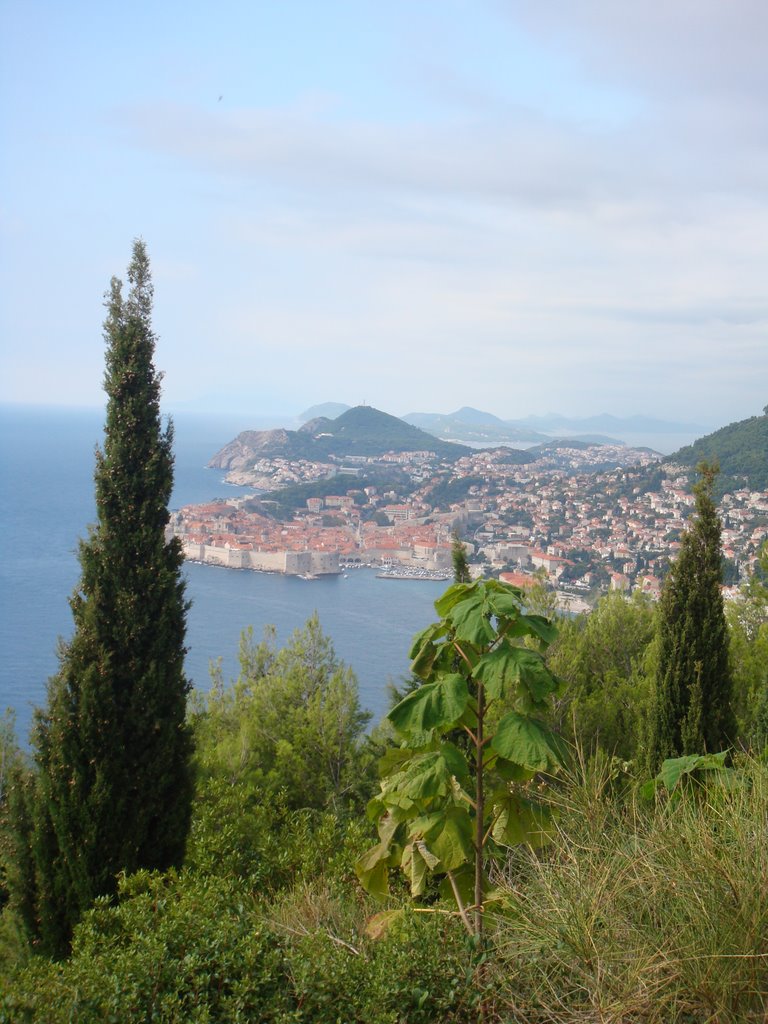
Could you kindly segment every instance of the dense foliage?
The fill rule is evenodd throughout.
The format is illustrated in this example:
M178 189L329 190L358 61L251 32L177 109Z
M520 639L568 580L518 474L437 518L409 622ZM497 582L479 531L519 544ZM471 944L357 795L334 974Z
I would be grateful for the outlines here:
M250 629L241 637L239 678L228 688L217 674L215 685L194 716L199 765L206 776L246 790L256 787L261 798L283 801L288 808L358 807L366 800L371 782L371 760L363 734L371 716L360 707L356 678L350 669L337 659L330 639L323 634L316 614L302 630L296 630L282 650L276 648L274 630L267 628L263 641L255 643Z
M768 579L768 541L762 549L757 572L742 588L737 600L730 603L726 613L730 629L730 649L734 688L734 704L741 744L753 750L768 751L768 587L764 581Z
M768 903L764 897L768 883L768 770L765 764L745 758L725 780L713 772L710 781L683 776L671 795L662 790L655 801L643 801L617 763L603 757L581 766L554 798L559 814L559 827L544 857L521 852L509 869L503 892L496 939L498 962L508 969L502 981L510 1010L498 1020L524 1020L529 1024L574 1024L581 1021L658 1024L763 1024L768 1011Z
M361 892L352 867L376 836L361 807L373 787L373 753L400 758L390 730L365 739L354 677L337 659L314 619L279 651L270 631L261 643L243 637L240 678L228 687L218 677L209 696L197 700L192 717L197 746L197 791L184 869L165 873L141 871L121 878L115 897L98 900L75 930L71 957L61 964L30 955L11 905L0 914L0 1022L169 1022L254 1021L383 1024L526 1020L530 1024L641 1020L650 1024L758 1023L768 1010L768 910L763 896L768 884L768 779L764 763L737 760L723 784L698 782L694 771L666 772L670 784L649 801L639 796L637 769L610 754L622 727L642 742L643 700L631 703L625 671L642 686L653 672L652 611L643 600L605 597L591 618L564 623L548 654L552 666L575 664L554 719L576 719L575 737L591 735L589 751L552 787L532 781L540 821L549 820L546 844L497 845L482 951L464 931L453 896L428 883L418 905L393 877L387 903L376 903ZM758 642L768 621L763 594L752 587L740 607L744 643ZM399 723L412 716L426 688L408 685L400 695ZM0 767L19 764L7 726ZM6 842L0 842L0 867L14 870ZM490 724L496 730L506 711L502 700ZM347 722L328 746L331 723ZM448 741L471 749L456 732Z
M547 663L568 685L556 703L555 721L558 729L571 743L578 743L589 753L599 748L625 760L642 758L644 738L644 717L647 713L651 690L649 671L652 652L650 646L656 630L655 611L650 599L638 592L629 599L616 590L603 596L590 614L559 620L558 634L550 650Z
M720 751L735 741L736 728L731 705L732 689L729 659L729 641L721 590L721 526L712 497L712 489L717 469L702 463L700 482L695 486L696 512L693 523L683 534L679 556L665 579L659 610L659 645L654 702L650 726L649 765L656 770L665 758L686 754Z
M471 574L468 562L466 549L456 532L452 537L451 557L452 559L453 579L455 583L471 583Z
M462 502L466 499L472 487L481 487L484 482L483 478L478 476L465 476L460 478L452 477L445 477L429 489L425 495L425 501L435 508L447 509L450 505Z

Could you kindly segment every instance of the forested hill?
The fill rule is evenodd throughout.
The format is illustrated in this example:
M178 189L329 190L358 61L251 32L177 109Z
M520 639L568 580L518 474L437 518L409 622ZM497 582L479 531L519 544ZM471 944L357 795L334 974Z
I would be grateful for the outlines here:
M315 443L322 448L326 444L330 451L339 454L379 454L388 451L433 451L442 457L457 458L470 450L464 446L438 439L433 435L398 418L368 406L358 406L348 410L333 420L325 421L319 431L313 431Z
M212 468L231 469L249 469L259 458L277 456L289 458L306 458L321 461L332 455L339 457L354 455L375 456L391 451L431 451L446 459L455 459L471 451L464 446L443 441L424 431L388 414L368 406L358 406L347 411L333 420L321 416L309 421L298 430L244 431L216 454L209 464Z
M752 490L768 490L768 414L764 414L733 423L711 434L706 436L670 455L665 461L694 467L703 460L711 461L716 458L720 464L723 485L726 480L748 485Z

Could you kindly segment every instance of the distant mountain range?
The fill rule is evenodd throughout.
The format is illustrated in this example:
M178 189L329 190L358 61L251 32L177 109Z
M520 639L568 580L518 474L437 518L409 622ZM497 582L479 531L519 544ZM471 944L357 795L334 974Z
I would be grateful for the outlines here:
M512 426L491 414L467 407L447 415L431 413L411 413L403 417L404 421L429 432L445 440L457 440L467 444L492 443L535 444L549 439L546 435L530 428Z
M243 431L216 454L208 465L213 468L240 471L250 470L262 458L278 457L324 461L330 457L375 456L392 451L432 451L445 460L453 460L473 450L459 442L457 425L462 426L461 435L474 445L508 445L510 461L529 462L541 454L563 445L585 446L592 443L616 442L601 436L572 437L557 439L534 431L513 428L487 413L465 407L450 417L422 414L411 417L430 424L432 429L428 430L368 406L349 408L333 419L321 413L334 410L340 406L335 403L327 403L307 409L302 419L309 413L316 413L297 430L285 428Z
M730 424L706 436L668 456L664 462L693 467L703 460L711 461L717 459L721 468L720 492L745 483L753 490L768 490L768 413Z
M522 424L535 421L538 425L566 429L608 427L651 435L655 430L670 434L695 429L690 425L637 416L621 419L607 415L575 420L559 416L529 417L524 421L503 421L490 414L466 406L449 415L416 413L401 419L368 406L346 407L334 402L308 408L301 418L314 413L299 429L245 430L216 454L208 465L225 470L248 470L262 457L277 456L318 460L356 455L375 456L391 451L432 451L446 459L456 459L472 450L458 441L465 440L471 445L507 445L528 450L509 453L517 461L528 462L546 450L564 445L606 443L612 440L602 435L548 436ZM768 489L768 413L731 424L702 438L666 457L665 462L694 468L702 459L718 459L721 467L720 491L744 483L756 490ZM345 409L333 419L322 413Z
M616 434L642 434L699 433L704 429L700 425L675 421L666 421L640 415L621 417L605 414L581 418L566 417L558 414L548 414L543 416L529 416L519 420L511 420L506 422L523 425L550 433L554 432L589 431L606 431Z
M509 421L467 406L447 416L437 413L414 413L400 419L368 406L349 407L339 402L326 402L307 410L297 419L304 424L297 430L246 430L223 447L210 464L222 469L248 469L261 457L281 454L288 458L326 459L331 456L361 455L374 456L393 451L431 451L443 458L456 458L469 452L466 446L506 444L516 447L544 446L559 438L586 443L616 443L613 437L591 431L609 430L613 436L689 434L697 429L694 424L652 419L646 416L619 417L604 415L576 419L553 414ZM722 475L720 489L744 482L757 489L768 489L768 416L765 412L712 432L666 457L665 462L694 468L703 459L719 459Z
M504 420L488 412L465 406L450 414L413 412L401 417L405 422L426 431L443 440L477 446L482 445L503 444L524 447L566 437L592 444L609 444L626 443L640 435L682 435L695 436L704 429L694 424L661 420L639 415L621 418L606 414L581 418L568 417L553 413L546 415ZM321 416L337 416L350 408L340 403L325 403L306 410L298 419L302 422Z
M368 406L351 407L334 419L323 416L313 417L298 430L279 429L262 431L244 431L217 453L209 463L209 467L228 470L248 470L262 457L305 458L324 462L329 456L376 456L391 451L431 451L445 459L456 459L471 451L466 446L446 442L395 417Z

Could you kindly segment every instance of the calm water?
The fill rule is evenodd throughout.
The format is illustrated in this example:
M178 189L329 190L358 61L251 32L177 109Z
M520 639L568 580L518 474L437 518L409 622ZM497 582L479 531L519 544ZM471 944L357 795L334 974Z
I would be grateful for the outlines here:
M67 599L78 580L77 544L95 517L93 494L93 450L101 438L101 412L17 408L0 406L0 525L3 534L0 567L0 709L15 708L20 736L26 737L33 706L44 702L46 679L55 672L57 638L71 636L72 622ZM235 676L240 631L251 624L258 639L265 624L275 625L281 643L317 609L324 631L332 637L338 655L356 670L363 703L379 718L385 709L387 682L408 672L407 650L411 636L435 618L432 603L445 587L444 583L377 580L371 571L355 570L346 576L311 581L190 564L185 567L192 607L189 617L187 671L195 686L208 688L210 662L221 657L225 678ZM241 492L223 483L223 474L203 468L214 452L249 424L240 420L177 415L175 419L176 484L171 507Z

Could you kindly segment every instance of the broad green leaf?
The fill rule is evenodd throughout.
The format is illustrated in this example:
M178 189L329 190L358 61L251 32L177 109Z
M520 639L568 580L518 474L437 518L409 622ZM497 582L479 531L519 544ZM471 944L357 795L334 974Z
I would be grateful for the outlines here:
M378 763L379 772L380 776L387 776L397 767L401 766L409 761L414 753L413 749L404 746L402 747L391 747L385 751Z
M448 618L454 629L456 639L481 647L488 645L493 641L497 634L490 620L490 614L482 592L477 591L470 594L464 599L456 603L449 613Z
M366 807L366 815L369 820L376 821L386 812L387 808L380 795L375 795L368 803Z
M469 784L469 770L465 756L451 742L442 742L436 750L416 752L401 769L382 781L382 789L379 799L387 807L400 806L407 815L413 814L419 802L450 795L457 800L456 788L461 793L461 787Z
M379 820L377 828L382 846L389 847L400 824L404 821L407 816L400 808L395 808L387 811Z
M488 593L523 593L518 588L510 584L494 578L484 579L483 581L485 588Z
M509 648L502 646L482 655L479 659L474 669L473 675L478 681L483 683L488 695L493 698L498 698L504 695L507 683L511 681L510 674L512 667L508 654Z
M386 900L389 895L388 883L389 877L389 870L386 862L380 862L374 866L371 870L364 873L357 872L358 878L364 889L375 899L382 900Z
M445 757L440 752L427 752L412 759L408 766L390 780L392 789L398 791L401 795L416 801L447 795L451 788L450 781L453 774L446 763Z
M665 760L662 765L659 774L659 779L669 791L673 790L683 775L689 773L699 760L700 755L690 755L678 758Z
M355 864L355 871L363 887L374 897L380 899L386 899L388 895L388 870L391 853L388 847L381 843L368 850Z
M528 690L534 701L539 702L545 702L548 696L558 689L558 681L548 669L541 655L534 651L524 648L510 648L520 681Z
M492 771L500 778L508 783L510 782L521 783L529 781L535 776L536 772L499 756L492 751L490 755L495 755L496 759L492 767Z
M508 793L504 800L495 802L494 808L495 818L492 835L496 842L505 846L512 846L526 843L534 848L538 848L549 840L549 828L551 824L551 816L546 809L525 799L518 794Z
M556 768L562 763L564 751L562 743L552 731L542 723L514 712L510 712L500 720L494 737L490 745L501 757L534 771L544 771Z
M444 811L440 810L432 813L420 816L412 821L409 826L408 831L409 838L420 839L430 842L431 838L439 832L444 820L445 815Z
M464 641L454 638L451 643L446 649L446 659L447 665L445 670L453 672L459 666L461 672L471 676L479 658L478 651L468 641Z
M441 744L439 749L445 763L448 772L450 776L454 777L463 785L469 785L470 778L469 767L465 755L452 742L446 741Z
M452 870L474 859L474 852L472 832L472 821L466 809L461 807L450 807L442 817L442 828L428 840L430 850L439 860L442 870Z
M410 881L411 895L416 896L423 895L426 888L426 882L429 866L423 852L423 843L412 842L403 849L401 864L402 869ZM437 864L436 858L430 856L430 860Z
M454 882L458 891L464 907L470 907L474 902L474 864L464 864L452 873ZM455 895L447 875L440 883L439 890L441 897L447 901L455 902Z
M558 632L557 626L545 617L533 614L521 614L516 621L508 630L505 635L512 637L518 637L528 635L534 635L548 645L556 639Z
M646 800L652 800L659 785L659 779L655 778L647 781L641 785L639 791L642 798Z
M451 795L456 805L463 806L471 806L471 799L467 791L455 775L451 778Z
M523 596L522 591L508 585L502 585L503 589L487 588L487 607L497 618L507 620L516 620L521 614L521 603Z
M729 751L723 751L716 754L698 755L690 755L664 761L661 767L658 778L669 791L673 790L678 783L682 776L691 774L700 771L714 771L718 772L726 770L725 763Z
M445 645L437 642L448 633L448 627L446 623L440 622L430 626L416 635L410 649L409 656L412 660L411 669L419 678L428 679L443 654Z
M443 622L434 623L414 635L408 655L410 659L415 658L424 645L428 643L432 644L436 641L445 636L448 631L447 625Z
M458 725L465 726L470 729L475 730L478 721L477 716L477 707L476 700L470 695L465 711L459 720Z
M442 618L446 618L455 605L477 591L479 586L480 581L476 581L470 584L455 584L449 587L440 598L435 601L434 606L438 614Z
M445 729L458 722L466 708L469 694L466 681L461 675L453 674L439 678L437 682L424 684L401 701L391 710L387 716L397 731L404 735L415 734L424 734L436 729Z
M493 697L502 697L509 693L512 686L522 684L528 691L536 705L544 704L548 695L557 690L558 682L548 670L540 654L531 650L504 643L481 657L475 667L474 676L485 685L489 695Z
M435 870L439 864L439 859L426 845L423 840L417 840L413 843L415 848L420 854L424 860L429 870Z
M396 780L403 774L399 772L399 776L394 776L382 784L382 801L387 809L396 809L402 813L404 820L418 812L419 808L412 798L397 789Z

